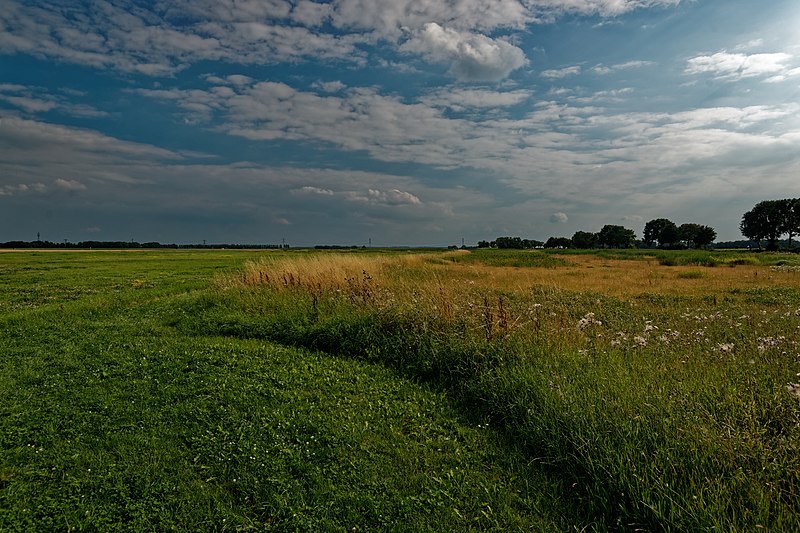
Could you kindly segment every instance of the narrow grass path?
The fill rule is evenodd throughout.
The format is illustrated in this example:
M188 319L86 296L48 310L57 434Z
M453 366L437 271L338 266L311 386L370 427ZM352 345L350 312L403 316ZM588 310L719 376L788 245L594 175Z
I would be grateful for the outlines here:
M92 530L97 531L229 530L384 531L515 530L558 531L581 525L557 481L545 477L513 443L503 441L484 420L471 419L442 392L405 379L383 366L250 340L182 334L170 326L176 304L201 292L214 272L237 268L246 257L243 253L139 252L78 254L5 254L0 257L0 531Z

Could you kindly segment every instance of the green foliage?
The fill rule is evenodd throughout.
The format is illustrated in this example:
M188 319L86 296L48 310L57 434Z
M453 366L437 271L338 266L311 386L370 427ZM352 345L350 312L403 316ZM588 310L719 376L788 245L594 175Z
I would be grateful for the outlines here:
M478 249L469 254L457 254L449 257L453 262L466 263L477 263L489 266L500 267L539 267L550 268L569 265L569 262L542 251L527 251L488 249Z
M596 233L587 232L583 231L576 231L572 238L572 242L574 247L580 249L590 249L598 247L598 237Z
M256 253L177 252L4 254L0 258L3 282L0 286L0 398L0 531L92 531L387 530L433 531L506 530L566 530L581 515L558 498L564 489L532 466L520 449L499 439L483 418L466 416L446 393L401 377L384 366L244 338L253 327L252 314L265 303L241 293L234 300L248 308L243 312L208 287L215 272L231 272ZM369 320L329 317L325 327L313 325L306 313L295 315L297 303L287 302L270 332L284 344L311 327L313 342L328 350L359 331L369 332Z
M634 231L618 225L605 225L598 234L598 242L601 246L605 246L611 248L633 248L636 238Z
M677 242L680 238L679 231L677 225L669 219L663 218L647 221L644 229L643 240L647 245L651 245L655 242L658 242L659 246L668 246Z
M564 237L550 237L545 244L544 248L554 249L557 248L563 249L572 248L573 246L571 239Z
M202 257L119 255L0 257L5 284L0 285L0 302L10 301L0 312L0 395L0 529L177 530L495 530L800 531L800 402L785 385L798 379L798 340L787 333L797 328L800 291L787 286L729 291L712 299L687 295L645 294L630 301L546 286L511 294L486 292L472 322L408 303L349 297L356 284L340 291L221 286L207 289L212 272L235 269L244 257L209 254ZM561 258L542 252L483 250L442 256L446 260L558 268ZM734 264L739 260L792 268L788 255L658 251L658 257L682 264ZM653 250L606 250L616 258L652 260Z
M490 242L483 241L479 244L479 248L485 248L490 247L502 249L531 249L539 247L543 245L543 243L535 240L523 239L519 237L499 237L494 241Z
M800 438L800 405L783 385L797 373L797 362L778 355L800 347L780 333L794 327L800 296L796 289L750 290L721 295L728 306L718 308L716 298L646 295L630 303L594 294L571 293L551 287L534 288L528 298L508 299L488 294L479 315L487 327L476 329L457 321L446 321L419 308L406 310L339 307L347 298L335 296L313 321L303 319L311 305L296 294L264 293L261 298L269 307L249 316L250 335L272 340L282 324L291 325L290 339L301 345L383 363L408 375L444 388L474 411L497 423L553 476L575 491L570 496L589 514L585 524L597 529L692 530L797 529L800 525L800 506L792 496L800 487L800 459L795 444ZM684 264L723 263L704 252L671 252L664 257L684 257ZM507 326L523 314L528 320L520 331ZM240 296L231 295L227 305L236 310ZM229 324L230 318L218 317L219 324ZM621 251L635 258L636 251Z
M768 240L767 250L778 250L778 241L782 235L788 234L790 245L792 237L800 233L800 199L782 199L780 200L768 200L760 202L751 210L745 213L740 224L740 229L743 235L749 239L760 243L764 239Z

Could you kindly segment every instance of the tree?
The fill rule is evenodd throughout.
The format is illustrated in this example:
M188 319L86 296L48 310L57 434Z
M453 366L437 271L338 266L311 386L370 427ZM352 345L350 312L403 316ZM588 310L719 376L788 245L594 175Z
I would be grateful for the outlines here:
M616 225L605 225L598 234L598 241L600 245L612 248L629 248L633 247L636 240L635 232L622 226Z
M700 248L709 245L714 242L717 236L716 231L711 227L706 225L702 225L700 229L695 235L693 240L696 248Z
M661 247L668 246L675 243L679 240L679 234L677 225L669 219L663 218L659 218L647 222L644 229L643 241L650 247L656 240Z
M712 243L716 237L716 231L709 226L692 223L684 223L679 228L680 239L686 242L687 246L692 246L695 248L700 248Z
M522 239L519 237L498 237L495 241L497 248L502 249L522 249L523 247Z
M740 230L744 236L758 243L760 248L762 239L768 239L767 250L778 250L778 241L781 235L787 232L791 224L787 211L788 205L786 200L768 200L757 203L752 210L745 213L740 224Z
M598 247L598 237L596 233L592 233L583 231L576 231L572 238L572 243L575 248L584 249L590 249Z
M528 249L533 249L541 247L545 244L541 241L529 239L522 239L523 248Z
M572 242L569 238L563 237L550 237L544 245L544 248L572 248Z
M786 204L785 208L786 212L785 229L788 234L788 246L792 248L792 237L795 235L800 235L800 198L785 200Z

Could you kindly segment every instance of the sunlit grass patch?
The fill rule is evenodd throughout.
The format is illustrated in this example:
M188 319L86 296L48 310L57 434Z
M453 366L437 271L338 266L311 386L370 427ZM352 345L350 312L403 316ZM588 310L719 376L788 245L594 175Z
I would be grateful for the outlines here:
M362 285L328 284L283 286L241 285L243 299L262 302L270 311L248 318L248 327L236 334L274 339L291 330L290 342L384 363L408 374L443 385L494 420L529 449L531 454L576 488L578 498L603 527L688 530L706 529L797 528L800 510L791 496L800 489L799 471L800 459L787 443L800 441L800 409L791 386L800 367L800 279L745 260L736 268L713 268L705 255L689 251L671 267L654 256L569 254L566 263L543 262L538 266L510 266L509 255L492 262L489 249L473 256L463 252L429 256L422 261L388 264L357 264L363 275L369 272L370 298L360 298ZM232 293L231 305L246 301Z

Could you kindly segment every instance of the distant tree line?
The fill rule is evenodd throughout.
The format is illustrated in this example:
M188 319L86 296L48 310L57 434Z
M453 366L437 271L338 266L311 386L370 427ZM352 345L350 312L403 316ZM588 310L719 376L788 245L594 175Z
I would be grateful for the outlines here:
M550 237L547 242L516 237L499 237L493 241L478 241L478 248L518 249L549 248L595 248L599 247L616 248L627 248L634 247L636 243L636 236L634 231L619 225L606 225L597 233L592 233L581 231L576 232L571 239L566 237Z
M651 247L656 246L664 248L699 248L710 245L716 237L716 231L711 227L694 223L687 223L679 226L667 219L661 218L649 221L645 226L645 234L643 239L639 242L634 231L620 225L606 225L598 232L576 231L572 237L551 237L546 241L523 239L519 237L500 237L492 241L478 241L478 248L519 249L544 248L557 249L575 248L579 249Z
M644 229L643 242L648 247L655 245L661 248L699 248L710 245L715 240L717 235L715 230L709 226L693 223L685 223L678 226L670 220L665 218L659 218L647 222Z
M792 238L800 234L800 198L792 199L768 200L760 202L743 215L740 225L740 230L743 235L757 244L760 249L763 241L767 242L766 250L776 250L780 248L780 240L782 236L788 235L788 248L793 248Z
M68 241L62 242L38 241L11 241L0 243L0 248L35 249L277 249L286 248L290 246L283 244L184 244L164 244L157 242L149 242L141 243L133 241L84 241L73 243Z

